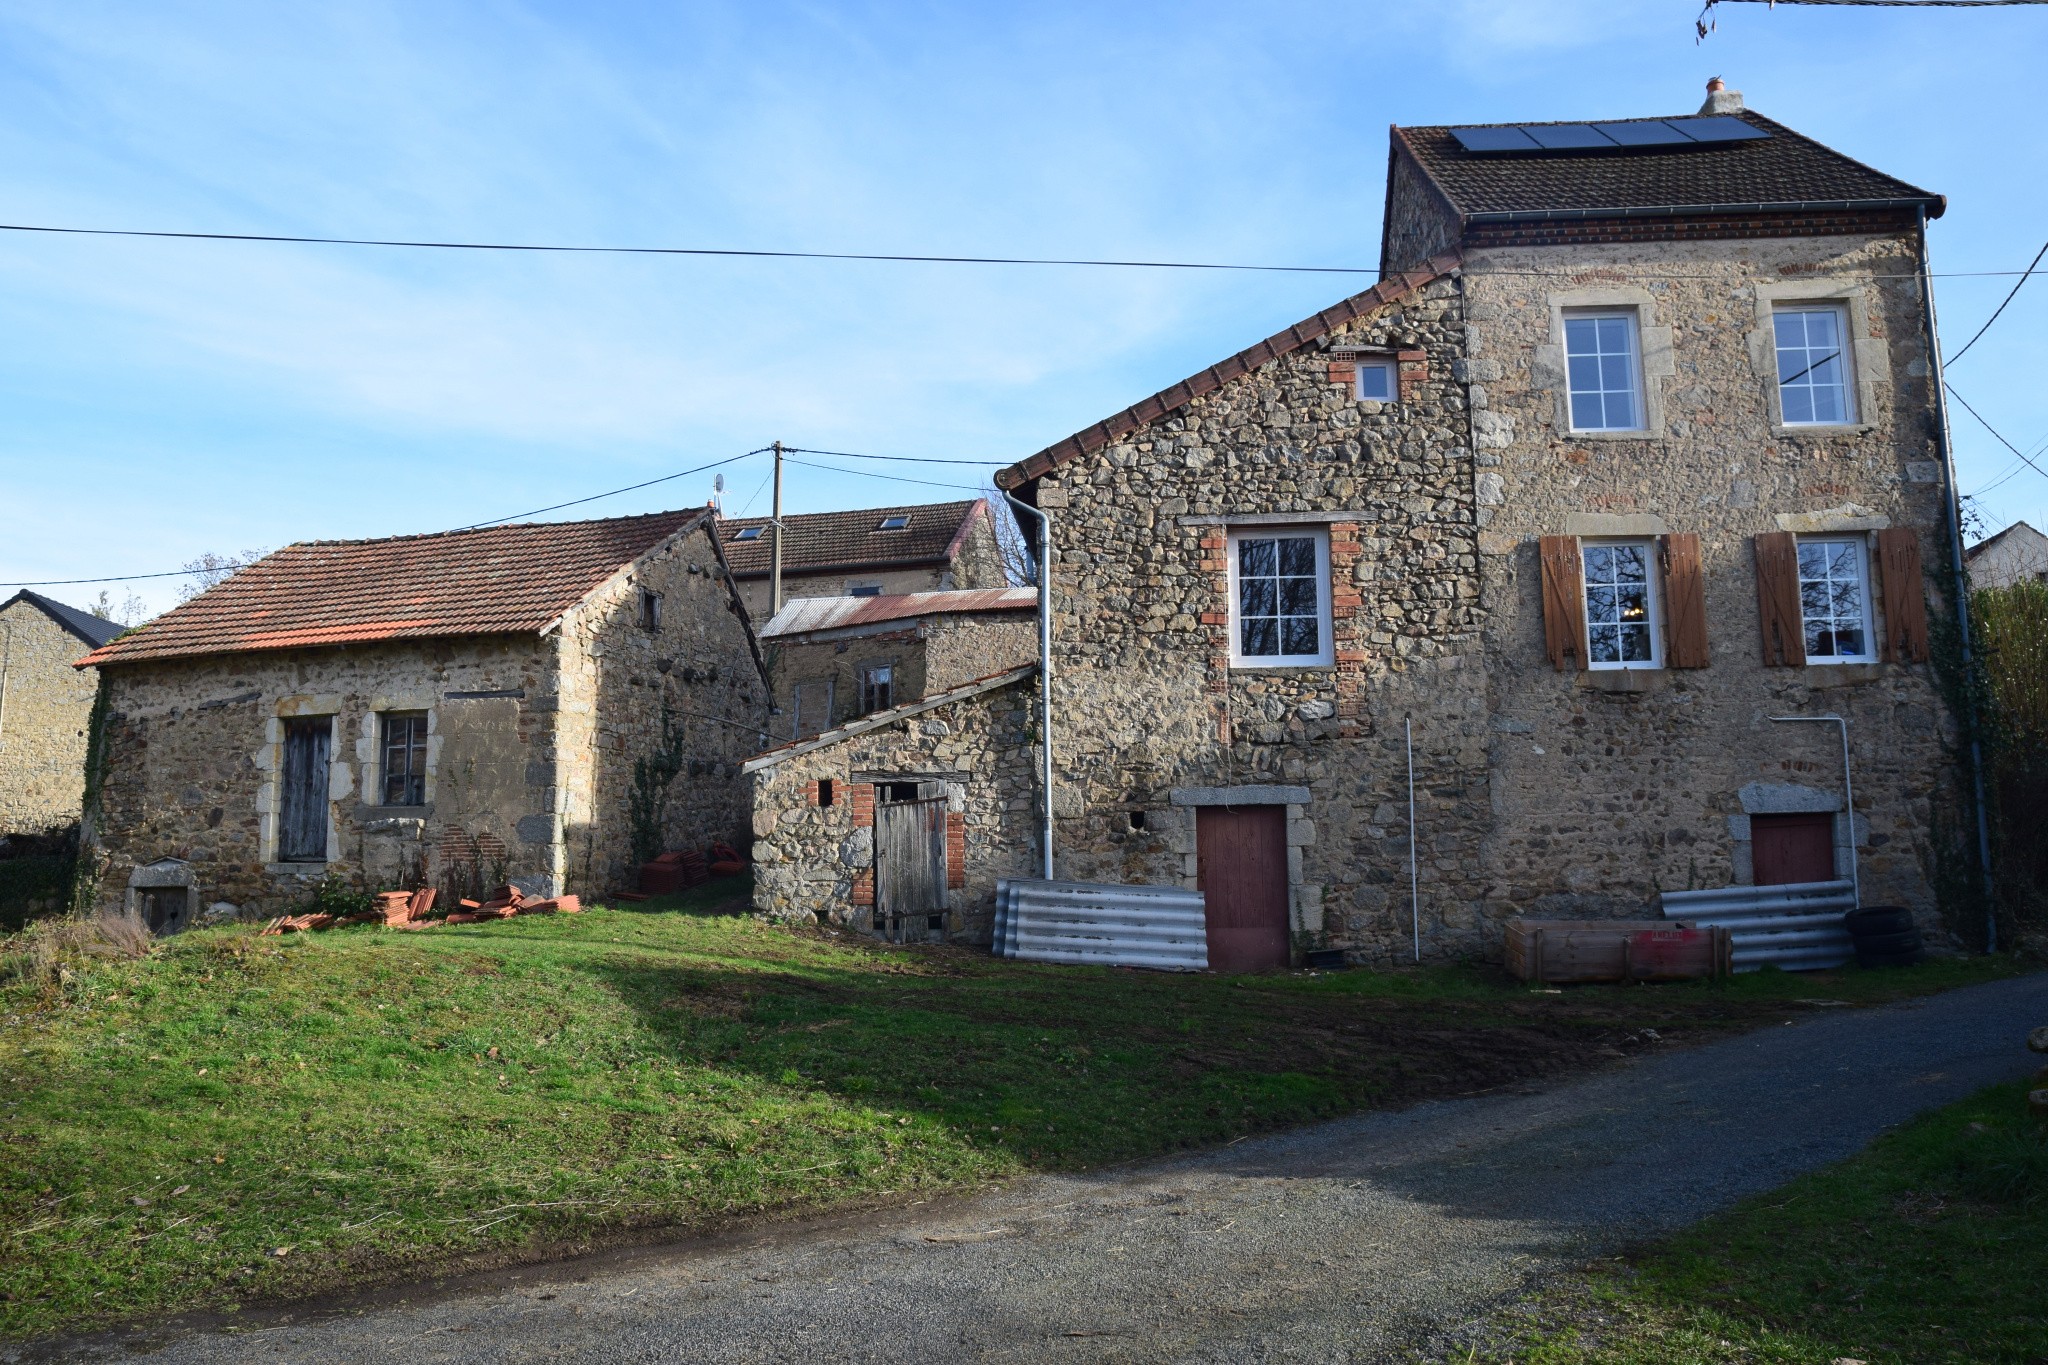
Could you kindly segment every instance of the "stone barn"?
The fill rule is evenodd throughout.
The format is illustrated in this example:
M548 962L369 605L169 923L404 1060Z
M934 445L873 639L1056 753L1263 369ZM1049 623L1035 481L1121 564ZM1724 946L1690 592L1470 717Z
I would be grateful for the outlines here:
M0 605L0 835L44 833L78 821L84 789L84 757L97 677L71 667L82 654L114 640L126 627L24 589Z
M956 589L996 589L1011 586L1000 554L992 512L985 500L976 500L790 515L784 516L783 577L784 602L798 598L893 595ZM733 518L721 522L724 547L749 613L755 621L766 621L776 613L770 598L772 527L768 518Z
M1380 282L999 472L996 480L1050 521L1055 874L1063 879L1198 885L1237 941L1262 945L1233 968L1281 967L1310 949L1338 949L1360 963L1499 952L1506 916L1654 916L1660 891L1859 876L1864 901L1907 905L1936 927L1938 868L1963 860L1973 811L1951 755L1955 728L1930 664L1930 621L1954 610L1955 499L1933 371L1925 231L1945 201L1754 112L1717 83L1699 112L1589 124L1394 128ZM1007 708L973 700L782 749L756 759L755 827L783 858L756 903L772 913L843 912L860 885L859 807L834 817L843 783L911 782L975 812L1031 859L1018 782L1036 776L1021 683ZM968 861L963 902L978 905L1000 860ZM1856 808L1847 807L1840 730L1785 717L1836 718L1846 726Z
M666 847L700 848L713 839L743 839L750 820L736 764L767 741L767 677L708 508L640 516L287 546L81 662L100 671L106 702L99 806L88 814L85 836L102 906L131 905L173 929L203 911L269 913L298 901L324 877L375 887L433 883L449 894L509 880L536 894L590 893L629 884L637 862Z

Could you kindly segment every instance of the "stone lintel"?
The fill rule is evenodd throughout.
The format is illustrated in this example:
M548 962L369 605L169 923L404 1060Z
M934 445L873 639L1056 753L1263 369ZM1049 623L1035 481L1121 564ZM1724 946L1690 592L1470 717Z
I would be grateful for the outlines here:
M1651 514L1610 514L1576 512L1566 515L1565 534L1577 537L1651 537L1667 534L1668 527L1662 518Z
M1288 512L1221 514L1197 514L1178 517L1176 522L1182 526L1240 526L1326 524L1344 522L1371 522L1377 520L1378 514L1363 510L1331 510Z
M1850 502L1839 507L1804 513L1777 513L1774 518L1781 531L1809 534L1842 531L1865 531L1887 529L1891 524L1890 517Z
M1225 787L1171 788L1169 795L1170 803L1177 806L1218 806L1308 804L1311 800L1309 787L1289 785L1239 785Z

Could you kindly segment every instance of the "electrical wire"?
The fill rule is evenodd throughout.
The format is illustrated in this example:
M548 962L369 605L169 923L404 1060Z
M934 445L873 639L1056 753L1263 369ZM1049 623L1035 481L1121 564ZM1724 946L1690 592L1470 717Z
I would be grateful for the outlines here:
M1971 414L1990 434L2028 466L2048 479L2048 469L2045 469L2006 438L1994 427L1949 384L1944 383L1947 392Z
M1011 462L949 459L941 458L888 456L785 446L784 451L888 462L954 465L999 468L1004 467Z
M1952 365L1962 358L1991 327L2032 275L2044 256L2048 256L2048 242L2044 242L2043 246L2025 272L1983 325L1962 348L1943 362L1944 367Z
M459 531L478 529L579 505L668 482L736 462L769 451L769 446L640 483L574 500L452 529Z
M979 493L987 492L984 486L947 483L876 471L852 469L790 458L786 457L786 462L829 472L848 474L897 482L921 484L927 486Z
M0 224L0 232L31 234L200 241L353 246L434 250L597 255L631 255L942 264L1039 266L1380 276L1376 266L1329 266L1077 258L930 255L906 253L866 253L720 248L604 246L353 238L303 235L91 228L27 224ZM1488 275L1535 278L1567 277L1584 273L1580 270L1490 270ZM1997 270L1937 272L1931 278L2011 277L2028 271ZM1922 272L1875 275L1858 273L1858 278L1916 280L1923 278ZM1721 276L1664 274L1663 279L1720 281ZM2048 0L2009 0L2013 3L2044 3Z

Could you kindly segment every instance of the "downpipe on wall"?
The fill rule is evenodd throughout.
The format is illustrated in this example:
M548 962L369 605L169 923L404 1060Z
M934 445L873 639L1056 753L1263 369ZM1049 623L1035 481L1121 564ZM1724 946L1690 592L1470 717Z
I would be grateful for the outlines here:
M1028 514L1037 520L1039 533L1038 601L1040 646L1040 688L1043 821L1043 879L1054 881L1054 819L1051 694L1052 672L1051 641L1051 541L1049 516L1043 510L1019 500L1008 488L1002 493L1012 509Z

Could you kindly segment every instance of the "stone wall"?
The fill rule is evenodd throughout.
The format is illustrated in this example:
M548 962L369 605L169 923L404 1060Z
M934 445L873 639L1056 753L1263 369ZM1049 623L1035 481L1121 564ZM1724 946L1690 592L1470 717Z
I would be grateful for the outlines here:
M861 714L861 682L864 668L885 663L893 668L893 703L911 701L1034 661L1037 653L1035 614L1027 612L938 613L927 617L773 639L763 645L775 689L774 741L783 743L794 737L796 691L801 685L825 683L831 685L832 713L822 729L840 725Z
M876 785L897 782L942 783L948 800L948 938L979 943L990 941L996 879L1035 874L1039 823L1034 804L1033 679L1027 679L920 711L881 728L753 761L752 780L756 912L780 921L823 922L864 930L872 928Z
M1751 538L1763 532L1916 528L1930 612L1944 610L1946 554L1925 342L1910 236L1834 236L1727 243L1645 244L1468 253L1469 375L1478 463L1494 827L1486 842L1488 914L1633 912L1653 904L1656 892L1750 881L1749 817L1788 809L1837 811L1838 870L1848 872L1839 735L1833 725L1772 723L1769 716L1838 713L1849 720L1859 821L1855 828L1865 901L1933 909L1933 811L1967 817L1944 747L1953 734L1928 664L1764 667ZM1700 535L1705 572L1709 667L1612 673L1558 672L1544 656L1537 537L1646 536L1667 532ZM1578 304L1639 309L1651 430L1644 435L1570 433L1563 419L1557 314ZM1826 298L1850 305L1860 420L1854 427L1799 429L1778 423L1770 329L1772 302Z
M187 866L198 906L227 901L249 914L277 912L298 901L323 874L387 887L424 875L438 883L474 859L485 878L520 877L545 883L559 875L552 848L522 841L518 822L541 805L545 757L552 751L557 687L553 645L528 637L487 637L155 661L105 667L109 699L102 803L94 829L101 906L120 906L139 872L170 859ZM286 718L332 717L327 860L315 863L277 863L278 789ZM381 806L378 802L379 718L386 711L417 711L429 716L425 805Z
M1408 943L1405 719L1415 721L1423 816L1422 874L1434 885L1427 928L1436 952L1481 948L1474 910L1485 884L1478 854L1488 806L1479 630L1474 478L1460 366L1465 336L1460 282L1449 277L1256 370L1043 477L1036 496L1054 522L1055 754L1060 878L1195 884L1197 810L1226 798L1289 805L1289 890L1296 943L1349 948L1363 961L1401 956ZM1231 668L1226 533L1250 520L1320 529L1328 534L1336 651L1331 668ZM1388 405L1355 397L1352 348L1403 359L1402 401Z
M744 844L748 823L745 789L736 764L768 743L768 695L747 621L733 603L724 565L707 525L672 540L597 590L567 616L560 632L563 666L561 770L548 783L547 828L532 831L558 840L565 869L578 885L596 889L636 885L633 798L640 791L661 804L660 828L646 836L664 848L701 850L714 839ZM641 625L640 596L644 590L661 595L660 629L648 630ZM656 769L673 764L674 777L662 784ZM645 782L635 771L644 761L650 764Z
M38 833L77 821L83 793L83 764L88 723L98 679L95 670L76 670L70 665L92 648L34 604L19 599L0 611L0 833Z

